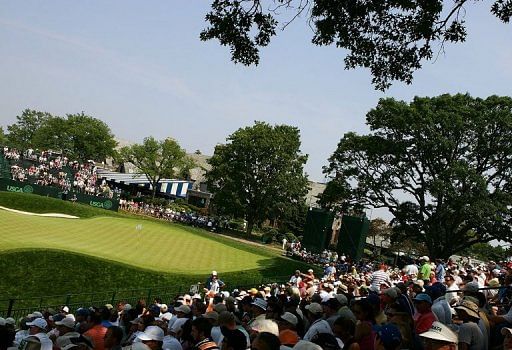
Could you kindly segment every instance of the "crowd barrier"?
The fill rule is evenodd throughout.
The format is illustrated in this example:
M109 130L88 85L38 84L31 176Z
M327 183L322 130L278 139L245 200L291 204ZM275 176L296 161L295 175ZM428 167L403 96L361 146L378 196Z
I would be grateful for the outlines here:
M51 308L57 311L64 306L68 306L72 314L80 307L101 306L108 304L116 305L119 302L123 301L135 306L139 300L145 300L147 304L151 304L155 298L160 298L162 302L172 306L175 298L180 295L201 292L203 287L202 283L189 286L157 286L152 288L119 290L89 293L81 293L51 296L47 296L23 298L13 298L0 300L0 317L11 317L18 319L27 315L35 311L40 311ZM284 283L288 281L289 276L278 276L274 277L263 277L252 282L244 281L244 284L234 284L227 280L225 281L230 291L234 289L245 290L265 284L276 283Z
M66 193L55 187L48 186L44 186L17 181L5 178L0 178L0 191L34 194L49 197L85 204L93 207L105 209L107 210L118 211L119 205L119 200L111 198L98 197L72 191Z

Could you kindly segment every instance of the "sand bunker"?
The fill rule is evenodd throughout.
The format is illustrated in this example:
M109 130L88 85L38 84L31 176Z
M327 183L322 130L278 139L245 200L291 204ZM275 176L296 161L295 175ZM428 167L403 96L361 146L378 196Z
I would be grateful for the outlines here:
M8 208L1 206L0 205L0 209L5 210L11 212L27 215L35 216L48 217L64 218L73 219L78 219L79 217L74 216L65 214L55 213L45 213L39 214L41 213L34 213L17 210Z

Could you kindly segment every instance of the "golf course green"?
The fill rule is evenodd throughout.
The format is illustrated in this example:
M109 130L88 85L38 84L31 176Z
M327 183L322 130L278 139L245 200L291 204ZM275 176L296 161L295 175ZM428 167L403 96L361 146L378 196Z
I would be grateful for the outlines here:
M297 268L306 268L304 264L282 257L279 252L268 248L244 243L196 228L150 219L108 212L75 204L33 195L0 193L0 205L6 207L10 204L18 210L37 207L40 213L80 214L82 207L87 218L72 219L34 216L0 209L0 269L4 277L0 280L0 298L9 298L91 292L116 289L147 288L168 284L185 285L204 280L212 270L217 270L222 278L232 286L247 284L266 278L289 275ZM114 216L97 216L102 214Z

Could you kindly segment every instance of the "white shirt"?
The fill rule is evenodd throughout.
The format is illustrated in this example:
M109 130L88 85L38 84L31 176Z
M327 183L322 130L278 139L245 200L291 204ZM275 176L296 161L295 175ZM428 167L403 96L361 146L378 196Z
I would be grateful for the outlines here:
M35 335L34 336L38 338L41 344L40 350L52 350L53 348L53 344L52 342L46 333L38 333Z
M332 335L333 333L331 328L329 324L326 320L320 319L312 323L312 324L306 333L303 338L303 340L310 341L316 335L320 333L327 333Z
M29 330L19 330L15 335L14 343L13 345L17 347L18 347L23 340L29 336Z
M447 287L445 298L446 300L450 305L452 300L456 300L456 301L460 298L457 296L457 292L454 291L459 290L459 287L455 284L457 283L453 283L451 286Z
M294 276L291 277L289 283L293 285L291 286L299 287L299 283L303 280L302 279L300 276L298 277L294 275Z
M169 335L166 335L163 340L163 343L162 348L165 350L183 350L182 346L179 341L175 338Z

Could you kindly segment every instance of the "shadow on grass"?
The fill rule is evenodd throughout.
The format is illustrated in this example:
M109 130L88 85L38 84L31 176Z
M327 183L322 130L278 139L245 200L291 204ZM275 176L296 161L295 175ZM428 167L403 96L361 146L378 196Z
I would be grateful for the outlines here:
M55 296L52 300L63 300L67 294L104 293L111 296L114 291L125 291L138 290L131 295L145 296L148 289L152 289L154 294L160 290L175 294L188 292L191 285L206 281L207 275L194 273L193 260L189 274L166 272L157 272L95 257L58 250L32 250L13 250L0 253L0 269L2 276L0 283L0 310L5 308L6 299L17 298L26 300L36 298ZM261 283L282 282L298 268L305 269L308 265L291 260L275 256L271 258L261 259L258 263L260 267L255 269L226 273L219 271L220 277L227 285L227 290L232 290L239 287L247 288Z

